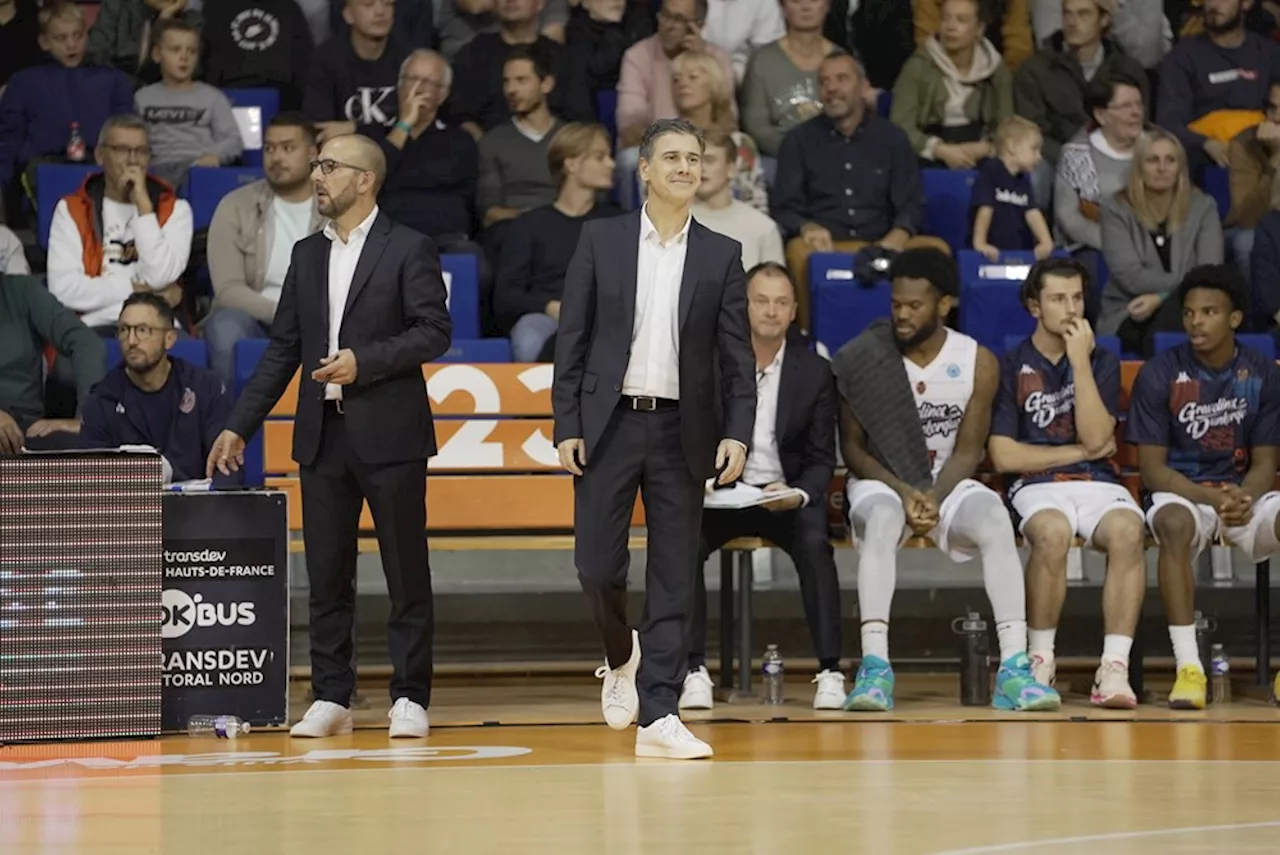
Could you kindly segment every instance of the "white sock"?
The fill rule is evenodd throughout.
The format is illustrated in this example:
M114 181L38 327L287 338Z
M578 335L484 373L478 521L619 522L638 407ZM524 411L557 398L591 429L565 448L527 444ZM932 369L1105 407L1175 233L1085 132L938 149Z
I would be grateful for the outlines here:
M1102 657L1103 662L1110 660L1119 661L1128 666L1133 639L1127 636L1112 634L1106 634L1104 638L1104 647Z
M1014 621L1003 621L997 623L997 635L1000 652L1000 659L1002 663L1014 656L1021 653L1025 653L1027 649L1027 626L1025 621L1021 620Z
M1038 629L1028 628L1028 649L1031 654L1038 654L1046 660L1052 660L1054 656L1056 629Z
M1179 670L1185 666L1192 665L1204 672L1203 665L1200 659L1196 636L1195 624L1182 626L1169 625L1169 632L1176 662L1176 666Z
M888 662L888 646L887 635L888 627L886 622L877 620L861 623L861 648L863 656L876 656Z

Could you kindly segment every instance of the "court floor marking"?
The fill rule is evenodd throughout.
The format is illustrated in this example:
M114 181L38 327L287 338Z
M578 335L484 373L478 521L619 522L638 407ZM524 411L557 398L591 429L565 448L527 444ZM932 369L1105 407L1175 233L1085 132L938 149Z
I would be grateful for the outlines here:
M1280 827L1280 820L1245 823L1236 823L1147 830L1031 840L1014 843L1009 843L939 851L932 855L988 855L994 853L1015 852L1043 847L1131 839L1137 839L1188 833L1189 834L1209 832L1232 831Z
M234 777L261 775L305 775L424 771L441 772L496 770L505 771L579 769L705 768L716 766L713 762L637 758L633 761L587 762L543 764L488 764L482 759L474 765L434 765L434 761L421 757L416 760L368 760L363 762L388 765L347 768L303 769L296 768L270 769L271 762L245 760L263 768L233 771L181 772L172 767L166 772L157 766L154 772L135 773L131 770L121 770L122 774L110 774L111 769L86 769L81 776L0 778L0 786L38 785L75 786L98 782L115 783L134 780ZM1280 764L1280 760L1101 759L988 758L984 759L930 759L746 760L722 760L724 766L743 766L930 765L980 764L985 765L1040 764L1131 764L1270 765ZM939 852L934 855L967 855L971 853L999 852L1005 850L976 849ZM200 766L216 766L218 762L204 762ZM1280 821L1262 824L1280 826ZM1029 844L1011 844L1014 848ZM1075 838L1062 841L1075 842Z

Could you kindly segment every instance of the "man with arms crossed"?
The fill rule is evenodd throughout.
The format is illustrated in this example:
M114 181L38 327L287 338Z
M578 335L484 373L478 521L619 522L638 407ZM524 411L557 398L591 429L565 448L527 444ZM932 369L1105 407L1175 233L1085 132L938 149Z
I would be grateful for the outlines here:
M308 578L313 703L290 735L316 738L352 733L350 705L355 682L352 654L357 545L362 504L368 501L390 594L388 649L393 668L390 737L427 737L432 674L433 601L425 531L425 481L427 460L437 452L432 418L421 366L443 355L450 346L451 324L437 250L431 240L391 221L375 204L386 175L386 161L378 144L365 136L345 135L327 140L312 167L318 211L330 219L323 231L296 242L272 324L270 344L209 455L207 470L224 472L242 465L246 439L255 433L301 366L292 456L299 463Z
M1057 709L1061 702L1056 690L1035 681L1027 654L1024 579L1009 516L999 495L971 477L983 458L1000 370L994 355L970 338L943 325L959 293L959 274L953 259L936 249L914 249L900 254L891 264L891 318L878 321L838 352L832 366L841 398L840 433L843 457L851 473L847 506L860 553L858 579L863 659L844 709L882 712L893 708L894 675L888 659L888 619L896 581L896 552L911 533L928 537L955 562L981 556L985 586L994 612L1001 658L992 705L998 709L1032 711Z
M1074 260L1051 258L1034 265L1022 287L1023 304L1037 321L1035 332L1004 356L988 448L995 469L1016 475L1007 493L1031 552L1026 567L1030 656L1037 681L1050 686L1055 680L1054 639L1065 597L1067 557L1075 536L1107 554L1107 574L1103 594L1105 633L1102 657L1091 694L1093 705L1130 709L1138 702L1128 680L1129 656L1145 590L1144 521L1141 509L1120 481L1112 460L1121 386L1119 359L1097 345L1084 313L1084 296L1090 279L1084 267Z
M1261 353L1236 341L1235 334L1247 309L1247 286L1235 269L1222 265L1196 267L1188 273L1178 289L1188 341L1145 362L1131 394L1126 437L1137 446L1142 485L1148 493L1147 523L1159 545L1158 572L1178 671L1168 704L1174 709L1203 709L1206 699L1206 679L1195 636L1193 561L1219 534L1257 562L1268 558L1280 548L1277 530L1280 494L1274 491L1280 427L1280 376L1274 363Z
M639 177L648 187L647 202L639 212L586 223L566 275L556 344L553 401L556 443L562 465L575 475L575 562L608 658L596 674L603 678L602 707L607 724L621 731L637 720L636 756L684 759L711 757L712 749L688 731L679 719L677 703L687 665L687 633L707 478L728 485L742 473L755 419L756 390L739 244L694 222L689 211L701 178L702 132L682 119L664 119L649 125L640 144ZM645 610L638 632L629 628L626 615L627 543L637 488L645 504L648 539Z

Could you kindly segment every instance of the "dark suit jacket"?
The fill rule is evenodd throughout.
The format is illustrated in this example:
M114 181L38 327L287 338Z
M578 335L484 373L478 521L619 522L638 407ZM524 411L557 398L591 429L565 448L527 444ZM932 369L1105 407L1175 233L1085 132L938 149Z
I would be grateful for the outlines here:
M782 364L775 431L779 455L787 483L806 491L811 505L824 505L826 491L834 474L837 400L830 363L807 348L804 340L793 338L788 341Z
M357 381L343 388L346 432L356 458L367 464L384 464L429 458L436 450L432 417L420 367L447 352L451 341L451 323L437 249L430 239L395 223L380 211L372 225L352 279L339 332L339 348L351 348L357 360ZM286 388L298 367L302 366L293 441L293 457L303 467L313 464L320 446L324 387L309 376L328 352L329 305L328 288L330 241L321 231L296 243L271 330L271 343L228 419L227 428L245 439L253 435Z
M679 298L679 376L683 450L690 470L696 478L708 478L715 472L715 451L721 438L734 438L750 448L755 412L754 355L750 344L740 243L709 230L694 220L689 226L688 245ZM618 403L631 352L635 309L641 213L637 211L622 216L586 222L566 275L555 349L555 378L552 390L556 444L568 438L584 438L588 463ZM716 388L722 389L720 407L716 407ZM720 370L719 387L714 371L718 360Z

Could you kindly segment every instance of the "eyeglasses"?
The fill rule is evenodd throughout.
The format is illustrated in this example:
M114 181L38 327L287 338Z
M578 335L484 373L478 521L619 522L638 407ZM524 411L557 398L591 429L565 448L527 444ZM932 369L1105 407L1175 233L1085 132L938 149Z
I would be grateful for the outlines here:
M119 324L117 327L117 338L121 340L128 340L131 335L135 335L139 341L148 341L155 333L163 333L167 331L163 328L143 324L137 325Z
M401 78L401 82L409 86L418 85L425 89L438 91L445 89L445 84L432 78L409 76L405 76Z
M701 19L688 17L676 14L660 9L658 13L659 18L673 24L680 25L695 25L702 26L703 21Z
M102 147L115 154L142 159L148 158L151 152L149 146L137 147L132 147L120 145L104 144Z
M363 167L328 159L323 160L314 160L310 162L310 168L312 172L318 169L325 175L329 175L339 168L345 168L363 172L372 171Z

